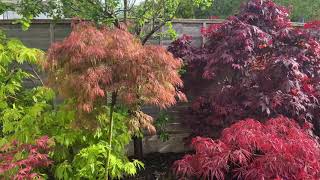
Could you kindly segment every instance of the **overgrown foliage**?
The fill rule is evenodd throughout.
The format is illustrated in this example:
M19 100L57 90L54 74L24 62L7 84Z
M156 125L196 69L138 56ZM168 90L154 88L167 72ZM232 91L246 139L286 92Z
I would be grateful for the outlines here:
M320 179L320 154L319 143L310 134L310 130L308 125L302 128L292 120L281 116L276 118L267 120L265 124L252 119L241 120L223 131L220 139L216 140L198 137L192 140L192 145L196 152L192 155L186 155L183 159L179 160L174 163L174 171L177 176L183 179L216 179L220 180L227 179L275 179L279 180L292 179Z
M168 114L168 113L164 111L160 111L157 118L155 120L155 128L156 128L159 139L164 142L169 140L170 138L170 136L167 130L167 126L173 119L173 117Z
M39 50L25 47L18 39L7 39L4 34L0 30L0 112L1 138L0 146L9 141L16 139L24 143L30 143L38 135L37 131L33 126L33 122L40 117L43 110L46 106L52 94L51 93L43 94L46 88L37 88L31 89L23 88L23 83L28 84L32 83L32 81L39 82L36 71L34 75L24 69L21 68L21 66L29 67L30 70L34 70L34 65L39 61L43 60L43 53ZM13 137L11 133L20 131ZM13 138L8 139L4 138L9 136ZM28 134L27 137L24 135ZM25 81L27 79L30 81Z
M40 137L40 131L38 127L34 127L34 122L39 118L46 107L51 95L50 93L44 95L43 92L51 92L42 87L32 89L24 88L22 84L28 84L41 81L37 73L34 69L37 62L43 60L43 54L40 50L25 47L18 39L7 39L2 31L0 31L0 125L1 129L0 136L1 138L0 143L1 151L0 164L1 178L12 177L16 179L31 179L35 177L40 177L43 175L38 172L39 168L48 166L51 162L48 157L49 146L47 137ZM21 68L21 66L29 67L33 74ZM30 81L25 81L27 79Z
M53 174L56 179L80 179L84 178L93 179L103 179L105 176L106 160L110 147L108 142L109 140L108 136L109 132L108 124L110 124L108 110L109 112L109 107L103 106L101 108L97 108L91 115L91 120L96 122L96 128L93 129L79 128L79 124L74 107L76 105L73 101L60 107L60 109L53 116L60 121L53 121L47 124L51 127L58 127L49 131L56 142L55 150L51 153L54 160L54 169ZM126 176L133 176L139 169L143 168L143 164L137 160L129 161L127 157L126 146L130 143L133 133L128 128L128 115L125 109L117 107L113 115L114 122L114 127L112 133L113 137L112 142L112 149L110 154L111 160L109 164L109 174L111 178L116 179Z
M209 39L204 48L198 49L190 46L185 38L174 43L170 49L179 57L183 58L189 65L190 69L197 77L201 76L214 84L214 88L204 95L195 100L191 108L191 120L187 122L196 134L209 135L212 127L225 127L239 119L243 119L249 117L261 120L281 114L296 120L301 124L307 121L312 122L315 128L315 132L319 135L319 82L320 45L317 37L309 29L292 27L287 9L277 5L272 0L251 0L243 8L238 15L230 17L226 22L219 26L215 25L202 31Z
M212 3L211 7L207 8L191 6L187 2L185 7L189 11L180 11L182 12L176 15L183 18L207 18L211 16L217 16L223 19L231 15L239 13L239 8L249 0L216 0ZM275 0L274 2L279 3L277 4L285 6L291 10L290 19L293 21L308 21L315 20L320 18L320 13L319 9L320 5L319 1L309 0L302 1L298 0Z
M3 175L1 175L1 178L19 177L23 178L34 177L36 172L40 176L45 177L49 176L58 179L73 179L90 178L95 179L104 177L105 173L104 170L105 158L109 149L107 137L110 131L107 127L109 114L107 114L109 107L103 106L95 109L95 113L91 116L92 121L96 122L94 129L83 128L79 128L79 123L74 106L76 106L75 101L69 98L65 102L58 105L54 105L56 100L54 92L49 88L42 86L31 88L26 88L38 84L42 81L39 77L34 68L38 64L43 64L43 53L39 50L25 47L21 42L15 39L8 39L1 33L0 50L0 63L1 67L0 76L0 114L1 137L0 147L7 152L2 154L9 158L0 160L1 164L6 165L12 169ZM130 162L126 156L126 145L130 142L133 132L128 129L129 120L127 110L116 106L114 115L115 125L113 132L114 137L112 152L111 150L110 175L113 179L135 174L139 168L144 166L137 160ZM41 162L50 162L46 160L37 161L37 139L47 135L54 143L50 149L49 157L53 161L50 168L45 168ZM13 153L17 156L22 155L32 150L30 157L21 161L16 161L10 158ZM48 147L45 147L46 153L49 151ZM16 168L21 165L20 170ZM15 144L16 146L12 146L9 144Z

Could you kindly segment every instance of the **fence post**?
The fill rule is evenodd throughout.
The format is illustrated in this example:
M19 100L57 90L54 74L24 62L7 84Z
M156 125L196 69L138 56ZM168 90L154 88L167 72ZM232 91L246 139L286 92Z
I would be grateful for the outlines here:
M203 47L205 45L206 41L206 37L202 35L201 34L202 39L201 46ZM207 28L207 23L205 22L202 23L203 28Z
M55 28L54 30L55 25L51 22L50 23L49 31L50 35L50 44L54 43L55 41Z
M159 38L159 45L163 46L161 45L163 45L162 38L163 26L160 28L160 32L159 35L160 33Z

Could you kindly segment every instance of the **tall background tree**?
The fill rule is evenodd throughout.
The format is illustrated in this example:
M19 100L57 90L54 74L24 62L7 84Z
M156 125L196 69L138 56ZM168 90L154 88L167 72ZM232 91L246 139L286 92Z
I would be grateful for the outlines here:
M21 15L21 19L17 20L25 27L28 27L32 19L36 17L40 14L45 14L54 19L71 18L76 17L96 22L96 24L113 25L117 27L121 26L120 22L124 22L131 32L140 38L144 44L154 34L162 27L166 25L170 27L171 20L177 16L179 10L179 13L188 13L189 9L182 8L188 3L188 6L195 7L210 7L213 1L214 0L203 0L189 1L187 2L183 0L147 0L137 3L137 0L49 0L45 1L39 0L20 0L15 3L0 3L0 14L8 10L13 11Z
M247 2L247 0L215 0L210 8L206 8L200 7L200 8L192 6L186 1L178 10L178 17L185 18L207 18L211 16L217 16L223 19L229 16L237 13L241 5ZM276 0L274 1L280 5L283 5L291 9L292 13L291 12L291 17L292 21L301 21L305 20L306 21L318 19L320 16L320 1L308 0L303 1L295 0ZM188 9L188 11L184 11L184 9Z

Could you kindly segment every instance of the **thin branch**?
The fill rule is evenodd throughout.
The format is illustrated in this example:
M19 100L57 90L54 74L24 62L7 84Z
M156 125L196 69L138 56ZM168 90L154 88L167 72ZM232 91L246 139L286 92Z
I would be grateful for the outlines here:
M76 12L80 13L84 13L79 9L77 9L71 5L70 4L69 8Z
M104 18L110 19L114 19L114 22L113 23L115 27L120 28L120 24L119 21L114 12L110 12L108 9L108 5L106 0L104 6L105 6L103 10L103 4L98 1L99 2L92 0L87 0L89 3L95 6L101 7L100 8L100 9L102 13L101 17L102 16Z
M129 9L127 10L131 11L134 6L136 2L136 0L134 0L131 5Z
M127 20L128 6L128 1L127 0L123 0L124 4L124 24L127 24Z
M142 40L142 44L144 45L152 36L155 32L156 32L168 22L172 20L174 18L169 18L171 19L165 20L165 21L161 23L150 31Z
M17 72L16 65L17 64L14 64L9 75L8 76L9 78L5 81L5 85L6 85L11 81L13 74Z
M17 101L19 101L21 100L16 97L9 95L6 97L13 99Z
M144 11L140 14L144 15L148 10L147 5L149 0L145 0L143 5L143 9ZM136 30L134 31L136 31L136 35L139 36L140 36L142 31L142 27L140 26L136 26Z
M31 68L33 73L37 78L40 82L43 87L44 85L44 84L42 79L39 75L35 70L32 65L28 64L30 68Z
M33 79L37 79L35 78L31 78L28 80L32 81L33 85L36 86L38 85L36 81Z
M127 10L127 12L130 12L134 6L134 5L136 1L137 0L134 0L133 4L131 4L131 5ZM124 10L126 9L119 9L115 11L115 14L122 12L126 11Z
M176 14L178 9L178 7L175 12L173 14L169 19L166 19L160 24L153 29L143 38L142 43L143 45L147 42L149 38L151 38L153 34L166 24L168 22L172 21L173 17L174 19L174 14ZM163 12L164 14L165 16L165 12Z

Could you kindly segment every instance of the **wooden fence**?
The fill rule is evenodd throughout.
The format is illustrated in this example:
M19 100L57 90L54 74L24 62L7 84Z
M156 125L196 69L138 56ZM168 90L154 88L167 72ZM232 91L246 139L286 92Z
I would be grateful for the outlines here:
M0 20L0 28L5 31L8 37L18 38L29 47L38 48L43 50L47 50L51 43L62 40L70 33L71 29L69 20L65 20L57 22L54 22L50 20L35 20L28 31L22 31L21 26L16 24L12 24L12 20ZM167 129L170 135L170 139L165 142L161 142L157 136L146 136L143 140L143 147L144 153L157 152L181 152L185 151L187 147L184 146L183 139L189 135L189 130L181 125L181 118L178 114L188 107L188 103L180 103L172 108L168 109L168 113L174 118L174 121L168 124ZM192 35L194 45L199 46L205 43L205 38L201 36L200 28L224 22L220 19L211 20L209 19L175 19L173 22L173 26L179 37L183 34ZM172 40L164 38L152 38L148 43L156 44L168 46ZM144 111L148 114L154 117L157 117L159 110L151 107L145 107ZM132 145L129 146L129 154L132 154ZM294 26L301 26L301 23L294 23ZM194 97L188 96L189 102ZM166 31L163 27L162 31Z

